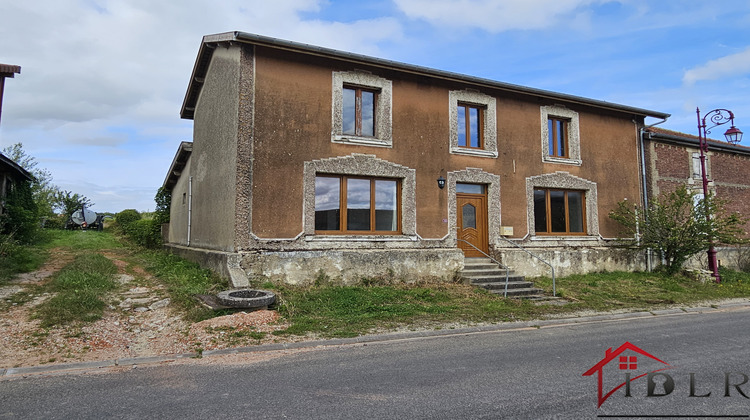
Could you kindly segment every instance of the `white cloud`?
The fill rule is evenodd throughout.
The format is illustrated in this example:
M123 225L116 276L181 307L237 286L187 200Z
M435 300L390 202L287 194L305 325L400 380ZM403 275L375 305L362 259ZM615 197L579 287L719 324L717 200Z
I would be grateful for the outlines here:
M685 71L683 78L683 83L687 85L692 85L699 81L708 80L713 80L742 75L750 74L750 47L741 52L725 56L708 62L701 66Z
M601 3L601 0L506 0L502 1L484 0L394 0L398 7L408 16L415 19L424 19L434 24L455 27L476 27L491 32L498 32L517 29L543 29L558 24L565 16L580 23L581 16L572 13L576 10L594 3Z
M104 194L93 201L113 211L124 208L152 208L155 189L160 186L179 142L192 139L191 123L180 119L179 112L200 43L204 35L238 30L366 54L379 54L379 43L397 40L401 35L400 23L394 18L370 18L345 23L305 18L304 14L317 14L325 4L325 0L287 0L270 2L263 0L186 0L178 2L142 0L60 0L0 1L0 62L22 66L22 73L6 83L0 140L0 147L19 141L52 172L55 182L85 196L94 196L93 188L122 194ZM138 199L137 193L152 189ZM132 191L126 191L126 185L136 186ZM121 201L114 202L111 197L123 197ZM72 163L84 159L85 165Z

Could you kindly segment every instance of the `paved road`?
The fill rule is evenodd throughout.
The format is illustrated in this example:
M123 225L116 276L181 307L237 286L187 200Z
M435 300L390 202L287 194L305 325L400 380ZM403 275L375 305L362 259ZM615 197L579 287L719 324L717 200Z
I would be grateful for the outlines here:
M0 381L0 418L138 418L285 418L300 419L427 418L431 419L490 418L577 419L611 416L693 416L681 418L722 418L744 418L750 418L750 395L750 382L741 385L744 375L750 375L750 309L549 326L498 332L386 341L376 343L326 347L302 351L243 355L243 364L210 363L210 357L204 363L138 367L104 372L21 377ZM647 397L647 377L632 381L629 398L622 387L597 409L597 376L581 375L602 360L608 347L617 348L627 341L662 361L628 350L621 355L636 356L639 373L664 368L663 361L674 368L652 378L654 395L665 394L669 375L674 385L670 395ZM625 380L617 357L602 369L604 393ZM730 372L727 388L725 373Z

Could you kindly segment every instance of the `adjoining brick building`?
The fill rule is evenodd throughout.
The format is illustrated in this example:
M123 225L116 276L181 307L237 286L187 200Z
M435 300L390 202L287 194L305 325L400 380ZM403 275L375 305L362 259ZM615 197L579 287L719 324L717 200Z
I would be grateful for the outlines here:
M533 251L554 265L558 275L602 270L641 269L642 258L623 253L610 246L620 227L607 216L624 198L639 203L643 195L640 173L640 135L646 117L666 119L668 114L255 35L239 31L203 37L181 112L183 118L194 120L193 144L181 144L164 185L172 191L171 220L167 246L233 277L235 285L243 283L242 276L276 279L294 283L308 282L319 272L348 283L366 276L390 275L406 279L449 278L464 266L464 258L488 253L523 275L546 275L548 268L515 246Z
M645 176L647 191L646 200L673 191L680 185L685 185L697 195L703 196L699 141L697 136L650 126L644 134ZM711 194L727 201L726 210L750 217L750 148L742 145L734 145L727 142L709 139L706 157L706 170L709 181L708 187ZM718 247L718 257L722 265L737 268L738 249L734 247ZM705 253L700 253L689 264L705 269ZM745 233L750 232L750 220L745 226Z

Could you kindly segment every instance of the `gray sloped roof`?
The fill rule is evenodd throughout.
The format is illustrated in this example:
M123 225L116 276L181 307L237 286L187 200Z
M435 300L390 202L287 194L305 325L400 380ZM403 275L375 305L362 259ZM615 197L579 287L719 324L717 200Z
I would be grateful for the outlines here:
M0 172L7 172L11 174L14 178L18 178L29 181L35 181L33 175L15 162L1 153L0 154Z
M639 116L666 119L671 114L577 96L501 82L497 81L383 59L269 37L236 31L204 36L202 41L181 111L181 117L185 119L193 119L193 114L214 49L217 44L231 42L258 45L311 55L325 57L383 68L440 79L449 80L479 87L485 87L538 97L542 97L570 103L577 103L599 108L623 112Z

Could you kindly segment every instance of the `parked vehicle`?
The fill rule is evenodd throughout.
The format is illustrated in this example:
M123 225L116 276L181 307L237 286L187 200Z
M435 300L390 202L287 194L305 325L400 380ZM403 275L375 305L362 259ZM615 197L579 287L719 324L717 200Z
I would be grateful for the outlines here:
M104 215L101 215L82 206L81 208L73 212L66 223L65 228L68 229L75 229L79 228L83 230L90 229L95 229L99 231L103 231L103 223Z

